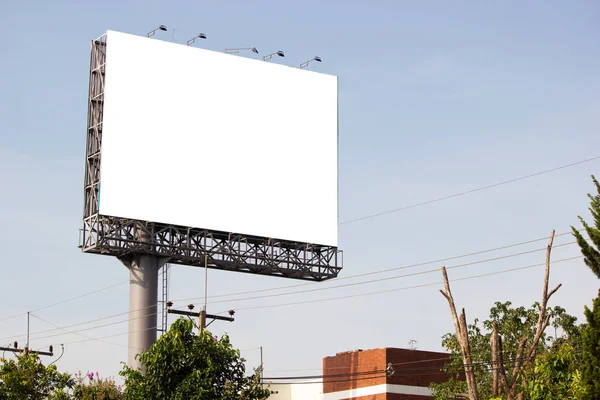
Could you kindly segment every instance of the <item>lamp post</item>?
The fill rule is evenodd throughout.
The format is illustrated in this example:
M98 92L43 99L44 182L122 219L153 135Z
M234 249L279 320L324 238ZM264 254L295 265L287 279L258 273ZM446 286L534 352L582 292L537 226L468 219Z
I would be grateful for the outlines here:
M321 58L317 56L314 57L300 64L300 69L302 69L308 66L308 64L312 61L322 62Z
M207 36L203 33L201 33L192 38L187 41L186 45L189 46L194 43L196 39L207 39Z
M285 57L285 55L283 51L278 51L264 56L263 59L263 61L267 61L271 59L274 55L276 55L280 57Z
M225 53L228 54L233 54L241 52L239 51L247 50L251 51L256 54L258 54L258 51L255 46L251 48L229 48L225 49Z
M164 25L160 25L160 26L149 32L148 32L147 36L148 38L154 35L158 30L163 31L167 31L167 27Z

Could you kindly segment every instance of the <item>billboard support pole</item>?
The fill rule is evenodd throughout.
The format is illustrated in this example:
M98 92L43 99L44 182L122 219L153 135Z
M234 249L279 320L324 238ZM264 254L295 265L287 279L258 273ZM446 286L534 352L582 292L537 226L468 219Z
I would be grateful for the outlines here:
M156 341L157 333L157 306L158 284L158 271L167 261L166 259L154 256L139 254L134 254L129 262L123 262L128 266L130 273L129 295L128 366L134 369L142 368L139 360L136 360L136 355L149 349L152 344Z
M140 251L127 256L119 259L130 271L129 298L128 357L128 366L133 369L141 369L140 360L135 356L143 351L147 351L156 340L157 336L158 294L158 277L160 268L168 262L168 258L145 254L148 246L150 245L146 244L140 247ZM133 235L142 243L149 243L149 233L140 226Z

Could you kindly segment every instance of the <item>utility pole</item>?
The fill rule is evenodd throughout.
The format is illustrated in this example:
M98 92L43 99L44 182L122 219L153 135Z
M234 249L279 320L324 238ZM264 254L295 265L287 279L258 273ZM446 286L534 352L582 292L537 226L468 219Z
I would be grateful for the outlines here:
M16 353L34 354L46 356L52 356L54 355L53 350L53 346L51 345L49 346L49 350L48 352L42 351L30 351L28 347L23 348L19 348L18 346L18 342L14 342L14 343L13 347L0 347L0 351L10 351Z
M190 311L171 309L173 305L172 301L167 303L167 313L199 318L200 323L199 328L200 328L199 333L209 325L215 320L219 320L231 322L234 322L234 318L232 317L236 312L233 310L229 310L230 317L208 314L204 311L197 312L193 312L194 305L190 304L187 306ZM209 324L205 324L206 319L210 319L212 320ZM203 318L204 320L204 325L203 322Z
M262 388L263 386L264 368L263 359L263 348L261 344L260 349L260 356L261 374L260 378L261 386Z
M217 315L207 314L207 289L208 267L208 254L206 254L204 260L204 295L203 306L200 312L193 312L194 305L189 303L188 307L189 311L178 310L172 309L173 303L170 301L167 302L167 313L182 315L190 317L197 317L198 319L199 335L211 323L217 320L232 322L234 321L233 315L236 313L233 309L228 311L230 317L221 316ZM210 319L213 320L206 325L206 319Z
M27 337L26 348L29 349L30 347L30 313L28 310L27 315Z

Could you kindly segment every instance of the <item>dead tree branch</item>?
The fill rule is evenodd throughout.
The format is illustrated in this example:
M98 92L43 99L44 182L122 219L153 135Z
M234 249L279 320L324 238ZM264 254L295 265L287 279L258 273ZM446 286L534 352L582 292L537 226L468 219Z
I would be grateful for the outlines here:
M465 311L463 308L460 317L459 317L456 310L455 304L450 287L447 273L445 267L442 267L442 273L444 279L445 291L440 290L441 294L447 299L455 327L457 340L458 340L462 353L469 398L471 400L479 400L477 389L470 348L468 334L468 327L466 321Z
M506 378L502 382L503 388L508 400L510 400L522 398L522 394L517 394L518 384L521 372L525 368L533 363L535 359L538 345L541 338L550 321L551 315L547 314L547 305L550 297L561 287L562 283L548 293L551 254L555 232L554 229L551 234L546 253L545 272L543 286L542 299L535 334L527 351L525 351L529 337L525 336L521 338L519 344L510 383ZM499 351L502 354L501 344Z

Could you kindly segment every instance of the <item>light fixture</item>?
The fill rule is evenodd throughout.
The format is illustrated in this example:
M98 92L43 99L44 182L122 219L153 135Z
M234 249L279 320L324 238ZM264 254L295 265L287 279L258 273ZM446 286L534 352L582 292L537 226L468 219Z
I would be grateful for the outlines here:
M194 43L196 39L200 38L201 39L207 39L207 36L203 33L201 33L191 39L188 40L186 44L189 46Z
M300 68L302 69L306 67L312 61L322 62L321 58L319 56L315 56L315 57L300 64Z
M231 54L238 53L242 50L248 50L253 52L258 55L258 51L255 46L251 48L229 48L225 49L225 53L227 54Z
M160 26L153 30L149 32L148 31L147 37L149 37L153 36L156 32L157 30L166 31L167 31L167 27L164 25L160 25Z
M264 61L270 60L274 55L276 55L280 57L285 57L285 55L283 51L278 51L264 56L263 58L263 62Z

